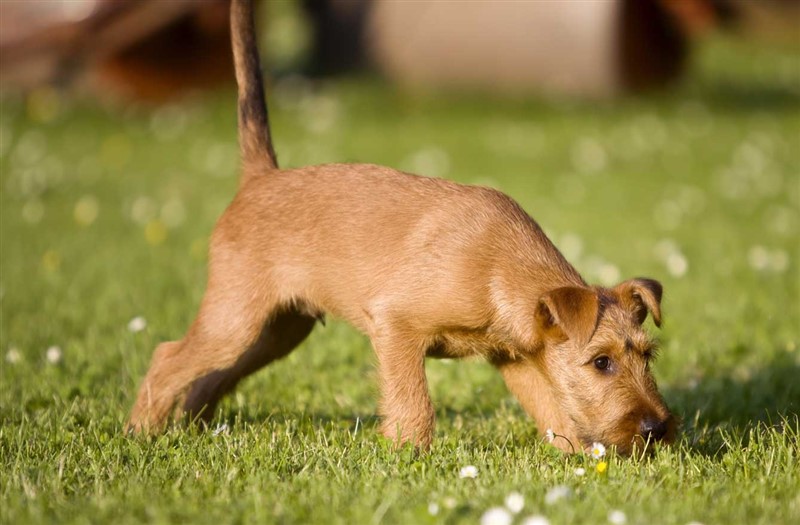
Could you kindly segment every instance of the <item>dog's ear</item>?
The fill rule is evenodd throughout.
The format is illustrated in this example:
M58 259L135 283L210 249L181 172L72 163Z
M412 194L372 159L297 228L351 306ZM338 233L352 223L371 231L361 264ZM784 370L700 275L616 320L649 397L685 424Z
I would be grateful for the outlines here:
M637 322L641 325L646 319L648 312L652 315L653 320L657 327L661 326L662 319L661 314L661 302L663 289L661 284L653 279L643 278L636 278L621 283L614 288L622 304L632 312Z
M563 287L551 291L540 298L536 311L536 321L541 334L546 336L565 337L573 341L579 346L585 345L591 338L597 325L599 306L599 299L597 293L590 288L576 287Z

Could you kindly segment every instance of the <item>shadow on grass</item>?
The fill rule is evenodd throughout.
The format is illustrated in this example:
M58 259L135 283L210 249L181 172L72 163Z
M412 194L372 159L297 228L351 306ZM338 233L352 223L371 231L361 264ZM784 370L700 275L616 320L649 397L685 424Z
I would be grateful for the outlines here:
M347 413L338 414L327 412L294 410L289 407L276 407L271 410L248 410L238 411L227 408L222 408L214 419L213 425L225 423L229 426L240 425L262 425L268 422L281 425L292 424L302 427L316 428L331 427L346 429L352 432L362 428L371 429L378 429L381 420L380 416L374 413L367 414ZM459 410L445 406L436 406L436 417L438 422L447 422L450 427L457 418L472 419L484 419L491 418L498 410L499 406L471 407Z
M267 423L282 425L292 424L300 428L314 428L319 429L329 427L334 427L351 431L358 429L377 427L381 419L375 414L362 415L352 414L337 414L313 411L298 411L280 408L269 411L245 411L221 410L215 421L231 426L240 425L263 425Z
M664 395L675 412L683 417L683 432L692 449L700 453L713 455L724 451L725 445L719 437L719 431L727 431L742 437L745 444L750 430L760 425L781 427L784 421L796 421L800 412L800 367L793 354L783 353L773 360L756 369L752 369L749 374L735 374L731 369L719 370L715 375L705 377L692 386L664 388ZM709 437L716 434L717 438Z
M728 447L722 433L741 437L740 443L747 444L750 430L760 425L780 427L785 422L796 421L800 413L800 366L794 354L782 351L775 359L745 373L725 367L691 385L664 387L663 393L673 411L683 419L682 438L691 450L702 455L714 456L725 452ZM225 423L229 426L274 424L291 427L300 434L314 433L328 429L345 430L350 433L360 432L377 433L381 420L375 413L361 414L343 411L302 411L289 406L263 407L240 410L224 407L219 411L213 425ZM437 420L450 428L457 426L456 420L462 418L466 420L489 419L495 416L501 405L497 404L476 403L458 409L443 405L436 406ZM535 435L535 427L531 426L531 438Z

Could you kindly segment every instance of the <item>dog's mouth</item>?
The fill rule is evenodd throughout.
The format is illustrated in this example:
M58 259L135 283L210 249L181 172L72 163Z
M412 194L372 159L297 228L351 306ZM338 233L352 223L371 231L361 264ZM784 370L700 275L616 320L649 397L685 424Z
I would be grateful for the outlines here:
M615 432L582 432L578 434L581 448L587 453L592 453L598 443L609 449L614 449L616 453L625 456L630 456L634 454L652 454L659 445L667 445L673 443L677 437L680 420L673 415L669 415L664 423L666 428L662 435L656 437L652 436L644 436L637 427L624 430L620 429Z

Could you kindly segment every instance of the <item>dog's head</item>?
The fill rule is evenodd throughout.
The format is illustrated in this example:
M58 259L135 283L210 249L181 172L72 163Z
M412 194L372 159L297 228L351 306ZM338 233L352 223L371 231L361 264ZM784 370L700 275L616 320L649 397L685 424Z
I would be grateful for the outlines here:
M541 298L536 308L535 321L541 344L528 363L504 372L507 380L526 408L536 419L541 432L550 429L557 436L553 443L565 450L586 450L595 442L615 447L619 453L628 454L636 447L642 448L647 443L673 441L675 433L675 421L658 390L650 369L656 350L655 343L642 326L649 313L658 327L661 323L661 284L651 279L632 279L612 288L565 287L552 290Z

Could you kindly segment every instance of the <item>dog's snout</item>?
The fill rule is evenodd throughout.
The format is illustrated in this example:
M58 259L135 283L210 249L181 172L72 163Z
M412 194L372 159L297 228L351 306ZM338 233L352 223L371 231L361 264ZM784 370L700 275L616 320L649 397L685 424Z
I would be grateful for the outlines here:
M651 417L645 417L640 424L640 432L643 437L652 441L658 441L665 437L668 429L668 419L661 420Z

